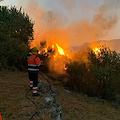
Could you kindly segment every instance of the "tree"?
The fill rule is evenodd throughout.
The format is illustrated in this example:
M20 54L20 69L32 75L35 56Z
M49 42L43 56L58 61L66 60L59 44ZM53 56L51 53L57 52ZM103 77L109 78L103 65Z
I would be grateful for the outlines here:
M90 51L88 55L89 65L89 70L91 75L92 73L91 80L95 80L97 84L93 83L96 88L97 94L103 98L108 99L114 99L115 97L115 93L117 89L119 89L117 84L119 80L120 70L120 54L116 53L118 52L112 51L108 48L110 47L106 47L102 46L99 50L101 51L96 55L93 50Z
M0 6L0 49L0 55L1 59L0 62L2 66L6 68L7 64L9 66L17 66L15 67L19 68L23 65L20 65L25 62L25 55L26 55L29 48L29 42L33 37L33 25L34 25L30 19L28 15L23 12L22 13L22 8L21 8L18 10L14 7L9 8L5 6Z

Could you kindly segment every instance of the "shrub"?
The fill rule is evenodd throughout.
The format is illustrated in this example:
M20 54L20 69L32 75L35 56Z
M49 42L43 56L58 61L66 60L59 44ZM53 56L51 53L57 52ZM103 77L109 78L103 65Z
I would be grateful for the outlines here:
M91 52L88 53L89 66L89 70L93 73L95 74L92 77L92 79L96 79L98 82L98 86L97 86L98 88L99 96L105 99L114 99L115 97L116 83L118 79L117 77L119 76L120 72L120 55L114 51L112 51L108 48L103 46L100 48L100 52L96 55L92 49Z
M73 89L77 91L81 91L83 87L82 85L83 83L83 78L85 75L87 70L86 66L84 62L80 60L81 61L75 61L71 62L66 65L67 69L67 73L69 74L69 81L67 82L67 86L71 89Z
M101 51L96 54L92 49L88 51L88 61L87 63L82 60L81 61L76 61L72 62L67 65L68 67L67 71L70 77L70 79L67 84L68 84L69 87L78 91L81 91L91 96L95 96L106 99L111 100L115 99L115 94L117 90L118 92L120 85L120 78L119 80L120 72L120 54L116 53L115 51L111 51L109 48L102 46L99 50Z

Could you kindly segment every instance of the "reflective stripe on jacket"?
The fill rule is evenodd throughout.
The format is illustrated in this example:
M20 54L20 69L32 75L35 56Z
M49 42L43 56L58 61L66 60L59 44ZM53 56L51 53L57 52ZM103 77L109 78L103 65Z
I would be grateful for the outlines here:
M28 66L28 70L31 71L39 71L39 69L38 69L41 64L41 62L39 58L38 56L37 58L37 56L33 54L34 55L29 56L28 60L27 58Z

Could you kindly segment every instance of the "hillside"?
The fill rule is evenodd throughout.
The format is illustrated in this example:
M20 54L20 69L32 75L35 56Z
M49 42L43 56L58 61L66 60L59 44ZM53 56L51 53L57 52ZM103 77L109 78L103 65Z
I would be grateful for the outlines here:
M120 43L120 39L116 39L112 40L102 40L91 43L85 43L80 46L76 46L72 47L72 48L74 52L77 51L81 51L87 49L88 46L91 46L91 44L101 45L105 45L111 49L111 50L115 50L116 52L120 52L120 45L119 47Z
M59 83L58 85L57 81L55 81L50 80L54 83L53 87L53 88L57 90L60 94L57 98L57 100L62 106L63 110L64 120L111 120L120 120L120 110L118 106L113 102L110 102L93 97L88 97L88 96L81 93L80 94L72 92L69 91L64 89L64 87ZM0 111L2 115L3 120L30 120L31 116L35 113L36 109L35 110L35 105L29 101L26 97L26 93L28 89L28 85L29 81L28 78L27 73L21 72L0 72ZM32 93L31 90L28 94L28 97L36 103L38 107L38 111L39 110L41 102L43 101L43 97L32 97ZM40 119L37 115L35 116L34 116L32 120L40 120ZM40 76L39 76L39 80L43 80L44 83L46 81ZM49 119L45 118L42 120L51 120ZM45 74L43 75L46 77L47 77ZM56 85L55 82L57 83Z

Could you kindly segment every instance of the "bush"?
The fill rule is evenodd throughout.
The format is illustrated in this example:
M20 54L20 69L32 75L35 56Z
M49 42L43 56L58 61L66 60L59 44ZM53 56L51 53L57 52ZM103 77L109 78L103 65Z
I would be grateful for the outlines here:
M68 81L69 88L70 87L78 91L81 91L91 96L95 96L106 99L111 100L115 99L115 94L117 90L118 92L120 85L120 78L119 80L120 72L120 54L116 53L115 51L111 51L109 48L102 46L99 50L101 51L96 54L93 50L88 51L88 61L86 64L85 62L81 60L83 62L76 61L68 64L68 68L67 71L70 77L70 81Z
M71 89L73 89L77 91L81 91L83 87L82 85L84 81L83 82L83 78L85 75L87 70L86 66L84 62L80 60L78 63L78 61L74 61L69 63L66 65L67 69L67 73L69 74L69 81L67 82L67 86Z

